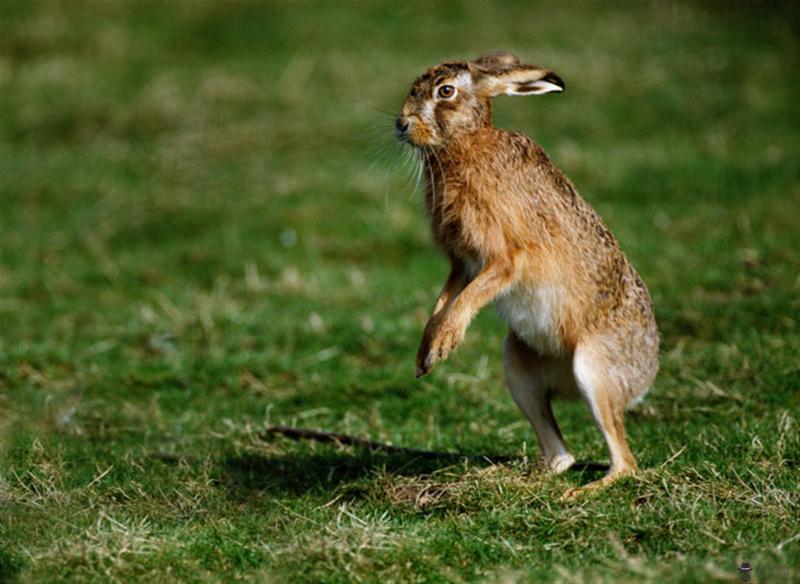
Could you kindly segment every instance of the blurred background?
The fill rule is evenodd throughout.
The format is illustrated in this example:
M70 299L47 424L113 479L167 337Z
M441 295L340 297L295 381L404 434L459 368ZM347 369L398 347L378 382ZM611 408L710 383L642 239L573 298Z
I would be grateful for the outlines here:
M651 289L664 341L662 374L630 431L642 465L655 465L689 442L715 445L683 456L687 465L714 457L737 460L755 432L765 444L781 435L781 412L798 409L800 288L800 137L798 12L792 2L341 2L1 0L0 5L0 383L9 509L0 566L45 577L69 565L89 578L106 572L64 543L98 521L96 508L77 520L81 497L101 497L134 481L142 491L106 501L123 516L147 516L160 530L176 529L155 501L157 485L202 481L194 471L142 464L151 453L206 459L205 473L230 492L274 489L293 510L348 478L374 484L349 464L327 467L302 446L272 445L260 474L241 461L253 454L252 431L274 422L343 431L425 448L510 453L536 441L503 389L501 367L502 323L489 309L473 324L463 347L431 377L413 383L415 346L448 266L432 245L413 166L393 139L392 122L414 78L434 63L504 49L557 72L568 85L564 95L496 99L495 123L534 136L606 221ZM566 435L580 458L606 457L598 435L579 404L558 406ZM251 550L254 559L230 565L242 575L268 561ZM38 479L69 498L31 496ZM72 528L45 528L38 520L60 515ZM694 531L699 557L718 544ZM139 567L111 567L138 575L160 560L150 558ZM268 517L269 510L237 498L247 511ZM758 532L765 542L779 536L777 523ZM607 540L599 536L586 548L602 556ZM493 565L478 548L460 557ZM270 532L278 540L300 524ZM114 469L99 483L92 480L108 465ZM654 546L643 551L656 559L665 551ZM297 574L288 559L279 574ZM691 553L669 538L667 548Z

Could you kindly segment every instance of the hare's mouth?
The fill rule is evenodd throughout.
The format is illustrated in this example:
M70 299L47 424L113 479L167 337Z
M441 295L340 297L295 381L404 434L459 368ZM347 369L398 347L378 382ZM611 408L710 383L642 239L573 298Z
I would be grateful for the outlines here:
M432 131L423 123L417 120L409 119L409 124L397 124L395 133L397 138L400 142L406 143L417 148L423 148L435 146L437 142L436 137Z
M417 124L414 121L411 117L400 115L395 119L395 137L401 142L412 144L411 134Z
M395 136L398 141L403 143L412 144L412 143L408 134L404 132L399 131L395 130Z

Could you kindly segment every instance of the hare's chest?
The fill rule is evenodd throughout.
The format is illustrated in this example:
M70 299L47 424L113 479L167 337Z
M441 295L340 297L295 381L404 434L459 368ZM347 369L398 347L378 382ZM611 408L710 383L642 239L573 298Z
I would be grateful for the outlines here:
M530 346L542 354L556 356L564 353L565 348L561 333L564 310L564 291L560 286L548 285L535 286L537 287L516 286L495 300L495 304L500 314L514 332Z
M473 276L478 272L481 263L487 254L488 244L502 239L502 233L498 231L492 217L484 209L476 209L474 204L465 197L450 196L444 197L442 203L433 207L431 214L433 234L438 243L451 254L462 259L470 270Z
M429 198L428 205L433 232L437 239L460 256L461 242L464 236L465 228L463 218L462 206L452 194L445 191Z

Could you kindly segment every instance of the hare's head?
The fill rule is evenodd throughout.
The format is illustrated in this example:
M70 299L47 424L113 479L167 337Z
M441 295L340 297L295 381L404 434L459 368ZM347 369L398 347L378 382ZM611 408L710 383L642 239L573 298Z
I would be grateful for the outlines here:
M500 94L513 95L534 95L564 91L564 83L554 72L537 66L521 64L517 56L507 52L497 52L470 62L447 62L433 67L415 81L395 125L398 138L419 147L432 147L444 145L454 137L491 125L491 98Z

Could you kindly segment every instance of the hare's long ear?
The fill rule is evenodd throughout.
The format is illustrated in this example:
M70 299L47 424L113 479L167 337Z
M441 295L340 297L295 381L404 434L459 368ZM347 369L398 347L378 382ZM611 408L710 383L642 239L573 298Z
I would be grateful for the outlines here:
M487 97L493 97L500 94L513 95L538 95L553 92L563 92L565 87L563 80L552 71L532 65L511 64L510 60L513 55L506 53L489 56L494 59L487 62L487 57L483 57L474 63L476 70L476 92Z
M483 69L499 69L512 67L520 65L519 57L513 53L505 51L498 51L480 57L473 62L473 64Z

